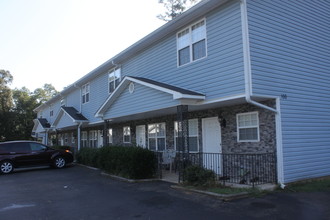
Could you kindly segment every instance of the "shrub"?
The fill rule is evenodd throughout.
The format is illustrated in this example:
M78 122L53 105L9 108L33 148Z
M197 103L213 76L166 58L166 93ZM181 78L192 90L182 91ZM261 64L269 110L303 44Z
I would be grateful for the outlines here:
M90 148L84 147L83 149L82 147L78 153L77 158L78 163L84 164L90 166L97 167L98 163L98 156L99 149L95 148Z
M150 178L154 176L156 172L157 163L157 159L155 155L152 151L138 147L132 147L112 146L110 147L103 147L98 149L95 153L92 148L82 148L78 154L78 162L88 165L100 168L111 174L117 175L133 179L139 179Z
M184 184L195 186L210 186L215 184L215 179L216 175L215 175L214 171L205 169L205 168L198 166L194 165L187 167L184 171Z

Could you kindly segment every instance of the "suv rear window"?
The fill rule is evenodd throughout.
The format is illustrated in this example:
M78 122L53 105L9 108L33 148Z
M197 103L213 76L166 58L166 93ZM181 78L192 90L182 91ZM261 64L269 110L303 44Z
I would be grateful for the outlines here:
M29 147L28 143L22 143L24 142L20 143L19 142L17 143L13 143L7 144L6 150L9 152L24 153L30 152L31 150L30 145Z

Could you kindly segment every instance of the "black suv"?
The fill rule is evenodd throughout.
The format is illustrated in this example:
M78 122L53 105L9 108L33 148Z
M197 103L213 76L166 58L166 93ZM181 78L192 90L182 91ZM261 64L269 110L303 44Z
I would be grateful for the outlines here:
M73 157L72 153L68 150L56 150L37 142L29 141L12 141L10 142L4 142L0 143L0 172L4 174L11 173L15 167L25 167L41 165L49 165L53 166L57 168L63 168L69 163L73 163Z

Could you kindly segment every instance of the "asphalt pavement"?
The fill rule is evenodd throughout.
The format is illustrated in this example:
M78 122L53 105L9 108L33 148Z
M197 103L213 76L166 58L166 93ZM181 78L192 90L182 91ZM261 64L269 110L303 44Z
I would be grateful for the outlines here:
M330 220L330 193L321 192L315 193L273 193L257 198L247 198L226 202L211 196L171 189L171 184L158 181L152 182L130 183L114 180L106 176L101 175L99 171L75 165L64 169L51 169L47 168L20 171L9 175L0 175L0 219L45 220L58 219L62 220L117 219L173 219L243 219L269 219Z

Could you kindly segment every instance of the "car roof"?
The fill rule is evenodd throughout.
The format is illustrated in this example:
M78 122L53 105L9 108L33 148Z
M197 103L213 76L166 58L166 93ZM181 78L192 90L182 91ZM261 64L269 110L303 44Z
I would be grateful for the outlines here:
M3 144L18 143L28 143L26 142L31 143L36 143L43 144L41 143L36 141L24 140L19 140L15 141L10 141L0 142L0 145Z

